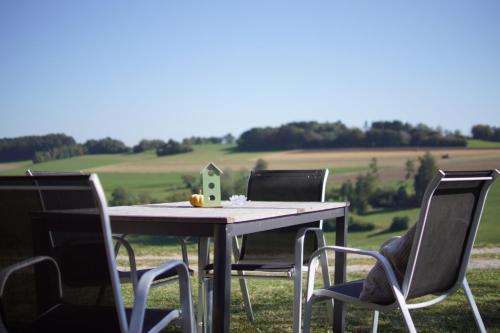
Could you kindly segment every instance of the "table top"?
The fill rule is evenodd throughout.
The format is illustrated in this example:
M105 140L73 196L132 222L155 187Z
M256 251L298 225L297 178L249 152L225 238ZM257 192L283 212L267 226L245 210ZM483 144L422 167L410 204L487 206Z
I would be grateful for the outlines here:
M109 207L108 212L112 220L116 221L123 220L131 221L136 220L144 221L146 219L151 220L202 223L222 223L229 224L286 216L290 216L325 211L343 209L349 205L345 202L276 202L250 201L246 202L242 205L236 205L224 200L221 208L200 208L192 207L189 202L181 202L126 206Z

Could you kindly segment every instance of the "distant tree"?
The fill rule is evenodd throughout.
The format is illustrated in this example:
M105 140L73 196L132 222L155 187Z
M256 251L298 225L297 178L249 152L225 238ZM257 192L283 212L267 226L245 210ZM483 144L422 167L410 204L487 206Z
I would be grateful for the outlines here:
M11 138L0 138L0 162L35 159L35 152L46 152L59 147L76 145L76 142L73 137L62 134L46 134L48 135L36 136L27 136Z
M392 222L388 230L389 232L400 231L408 229L410 220L408 216L395 216L394 218L393 216Z
M111 137L106 137L106 138L95 140L94 139L88 140L84 143L84 146L87 150L89 154L112 154L125 153L130 151L130 148L125 145L122 141L110 138Z
M110 201L110 205L112 206L116 206L131 205L136 204L137 200L137 199L130 191L125 188L121 186L120 186L116 188L115 188L112 193L112 198Z
M172 155L182 153L191 152L193 149L190 145L186 144L182 144L178 142L171 139L168 142L161 146L156 149L156 152L157 156L161 156Z
M437 170L436 162L433 156L428 152L426 154L419 158L420 165L419 166L416 174L414 178L414 186L416 198L419 205L421 202L427 186L430 181L434 176Z
M216 136L208 137L199 137L194 136L187 138L183 139L182 144L190 145L207 144L218 144L223 143L223 137L214 137Z
M351 201L353 197L355 190L354 192L354 187L352 182L349 178L347 181L343 182L340 188L339 192L340 200L349 201Z
M493 130L490 126L478 124L473 126L471 131L474 139L476 139L489 140L493 134Z
M473 126L471 131L474 139L478 139L492 141L500 141L500 127L492 127L488 125L483 125L479 124Z
M248 171L246 170L235 171L229 170L225 170L221 177L221 185L222 183L221 193L222 199L227 200L231 195L246 194L246 187L248 179Z
M237 141L238 149L244 151L256 151L292 149L310 149L344 147L382 147L431 146L466 146L466 139L458 132L444 132L441 128L434 129L422 124L415 126L395 120L396 121L386 121L374 122L370 128L363 131L357 128L349 128L340 121L332 123L304 122L293 122L277 127L253 128L242 133Z
M86 149L82 145L78 144L73 144L75 145L70 145L53 148L51 150L47 151L40 152L36 152L33 158L33 163L39 163L46 162L51 160L55 160L68 158L76 156L84 155L86 153Z
M415 165L413 160L407 160L405 164L405 179L408 180L414 175L415 171Z
M192 194L198 194L202 187L201 177L197 177L191 174L185 174L181 176L181 178L186 188L190 190Z
M256 162L255 167L254 165L254 170L258 171L261 170L267 170L268 166L268 162L261 158L259 158Z
M235 141L235 137L230 133L226 134L226 135L222 137L222 143L227 144L233 144Z
M151 140L143 139L135 146L132 149L134 153L138 153L153 149L156 149L166 143L162 140L157 139Z

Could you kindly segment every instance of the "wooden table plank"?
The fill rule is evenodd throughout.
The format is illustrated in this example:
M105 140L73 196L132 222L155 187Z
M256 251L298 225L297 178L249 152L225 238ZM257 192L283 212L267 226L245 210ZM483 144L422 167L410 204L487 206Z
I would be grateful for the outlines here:
M152 220L168 222L180 221L188 223L223 223L227 224L258 220L261 219L294 215L304 213L334 209L345 207L347 203L338 203L328 202L324 203L306 202L266 202L250 201L242 205L231 205L227 202L222 202L223 208L197 208L193 207L187 202L168 203L130 206L109 207L108 211L114 220Z

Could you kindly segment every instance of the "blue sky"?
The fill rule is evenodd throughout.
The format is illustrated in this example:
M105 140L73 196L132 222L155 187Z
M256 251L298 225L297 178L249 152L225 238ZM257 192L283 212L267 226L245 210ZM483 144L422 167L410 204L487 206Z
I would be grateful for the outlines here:
M90 138L115 137L133 146L142 138L179 139L193 135L205 136L230 134L237 135L254 126L274 126L298 120L341 121L351 126L363 127L365 121L400 119L415 124L419 122L468 133L473 124L484 123L500 127L500 1L301 1L239 1L217 2L163 1L24 1L6 0L0 2L0 137L63 132L82 142Z

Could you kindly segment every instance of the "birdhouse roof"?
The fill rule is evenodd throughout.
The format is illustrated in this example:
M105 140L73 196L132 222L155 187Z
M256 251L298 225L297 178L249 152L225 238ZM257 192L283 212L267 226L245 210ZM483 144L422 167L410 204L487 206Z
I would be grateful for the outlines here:
M222 170L217 167L213 162L209 162L200 172L201 173L205 170L212 170L219 175L223 173Z

